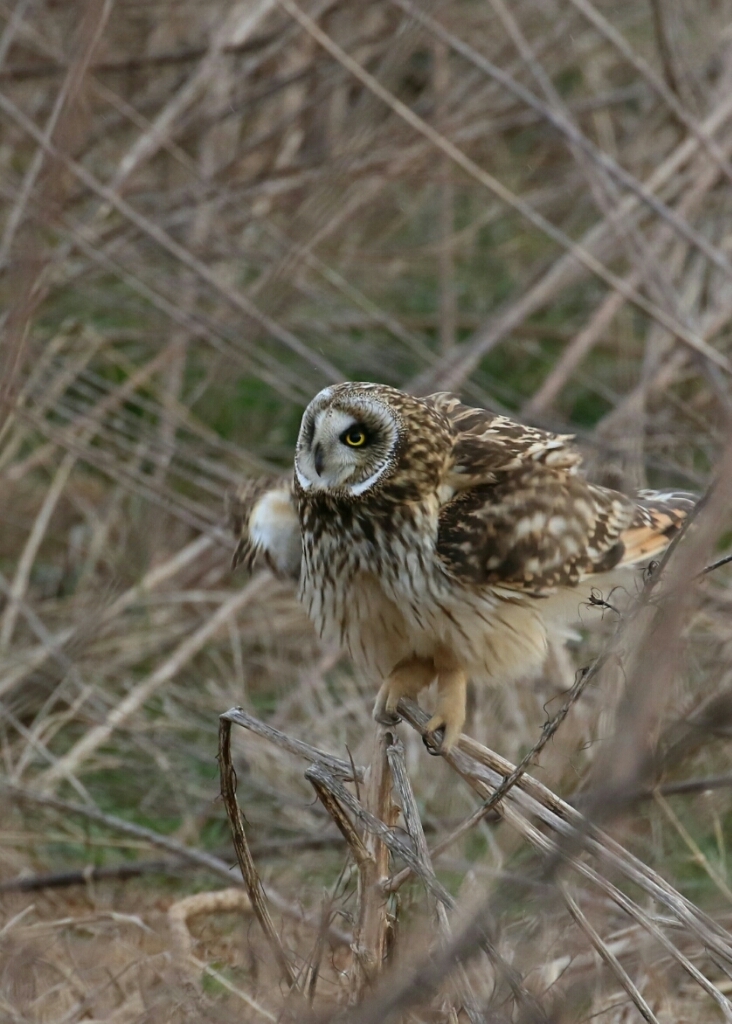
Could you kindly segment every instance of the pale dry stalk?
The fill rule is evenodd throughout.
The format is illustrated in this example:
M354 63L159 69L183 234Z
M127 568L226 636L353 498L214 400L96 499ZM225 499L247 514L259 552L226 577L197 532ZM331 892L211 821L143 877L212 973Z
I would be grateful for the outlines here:
M51 792L65 776L76 774L83 763L121 726L150 699L153 694L172 679L202 648L220 630L225 628L231 617L253 599L260 587L260 582L256 577L243 589L235 592L225 601L216 610L193 635L183 640L170 657L145 679L133 687L127 695L110 710L103 722L93 727L51 768L41 775L36 783L43 792Z
M359 866L357 918L354 930L354 955L350 986L351 1003L359 1003L375 984L386 960L388 939L391 927L387 896L383 892L382 886L389 873L389 850L381 836L366 830L362 839L366 856ZM398 809L392 798L392 777L387 755L388 735L384 730L376 728L370 765L364 786L364 804L366 811L391 828L396 824Z
M236 797L237 780L231 757L231 722L223 715L220 720L218 754L222 797L230 823L234 848L252 908L268 941L283 979L289 987L296 990L298 985L297 974L283 946L268 909L266 896L254 863L244 826L244 819Z

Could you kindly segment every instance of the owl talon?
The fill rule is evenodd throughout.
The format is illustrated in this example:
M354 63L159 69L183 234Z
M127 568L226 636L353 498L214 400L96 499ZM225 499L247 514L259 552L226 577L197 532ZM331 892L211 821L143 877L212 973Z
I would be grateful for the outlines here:
M460 735L464 719L464 710L454 708L446 713L437 712L428 722L426 726L426 736L430 741L428 745L430 752L439 755L448 753L454 746Z
M426 726L426 733L431 736L432 740L428 747L431 753L439 755L448 753L459 739L465 719L466 676L463 670L455 664L454 658L448 653L443 652L439 660L437 682L438 697L436 711Z
M443 752L445 729L444 725L439 727L431 731L425 733L422 738L425 746L429 754L433 756L441 756Z
M382 685L377 696L372 715L375 721L390 728L403 720L397 712L397 706L402 696L416 700L418 695L432 680L435 670L431 659L420 659L416 655L399 662Z

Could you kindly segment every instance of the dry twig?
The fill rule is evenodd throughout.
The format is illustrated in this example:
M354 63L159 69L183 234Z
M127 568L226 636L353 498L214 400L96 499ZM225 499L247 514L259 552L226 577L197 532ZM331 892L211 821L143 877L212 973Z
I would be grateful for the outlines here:
M284 979L291 988L297 988L297 975L282 945L268 910L264 890L256 870L244 829L244 820L236 798L236 776L231 759L231 722L222 716L220 724L219 745L219 760L221 784L221 793L230 823L235 851L253 910L266 936Z

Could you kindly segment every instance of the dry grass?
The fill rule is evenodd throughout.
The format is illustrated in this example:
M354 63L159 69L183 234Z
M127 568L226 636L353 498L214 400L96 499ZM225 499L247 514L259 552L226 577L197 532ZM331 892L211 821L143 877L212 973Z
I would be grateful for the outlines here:
M690 580L729 548L732 273L732 24L725 4L677 0L595 5L588 0L338 4L330 0L249 0L243 3L18 0L1 4L0 439L0 1003L2 1019L20 1022L252 1021L335 1017L356 1021L690 1021L732 1020L730 928L732 641L729 567ZM222 494L241 476L288 465L302 407L328 381L374 378L420 391L446 387L544 426L576 432L594 478L620 487L676 486L703 491L720 470L708 507L628 626L606 607L599 630L552 654L540 681L472 697L467 739L448 764L423 750L419 709L373 756L372 695L337 652L320 648L290 590L267 577L231 578ZM268 944L238 877L216 766L219 714L241 705L231 753L250 851L273 925ZM570 693L576 667L595 665Z

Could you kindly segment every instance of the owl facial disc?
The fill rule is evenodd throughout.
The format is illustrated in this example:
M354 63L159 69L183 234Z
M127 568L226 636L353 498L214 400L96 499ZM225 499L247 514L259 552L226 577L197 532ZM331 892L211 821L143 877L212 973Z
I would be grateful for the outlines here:
M399 435L399 426L392 410L385 404L367 393L352 397L331 386L318 394L305 411L298 438L295 461L295 470L299 484L305 490L332 492L358 497L369 490L392 468Z

